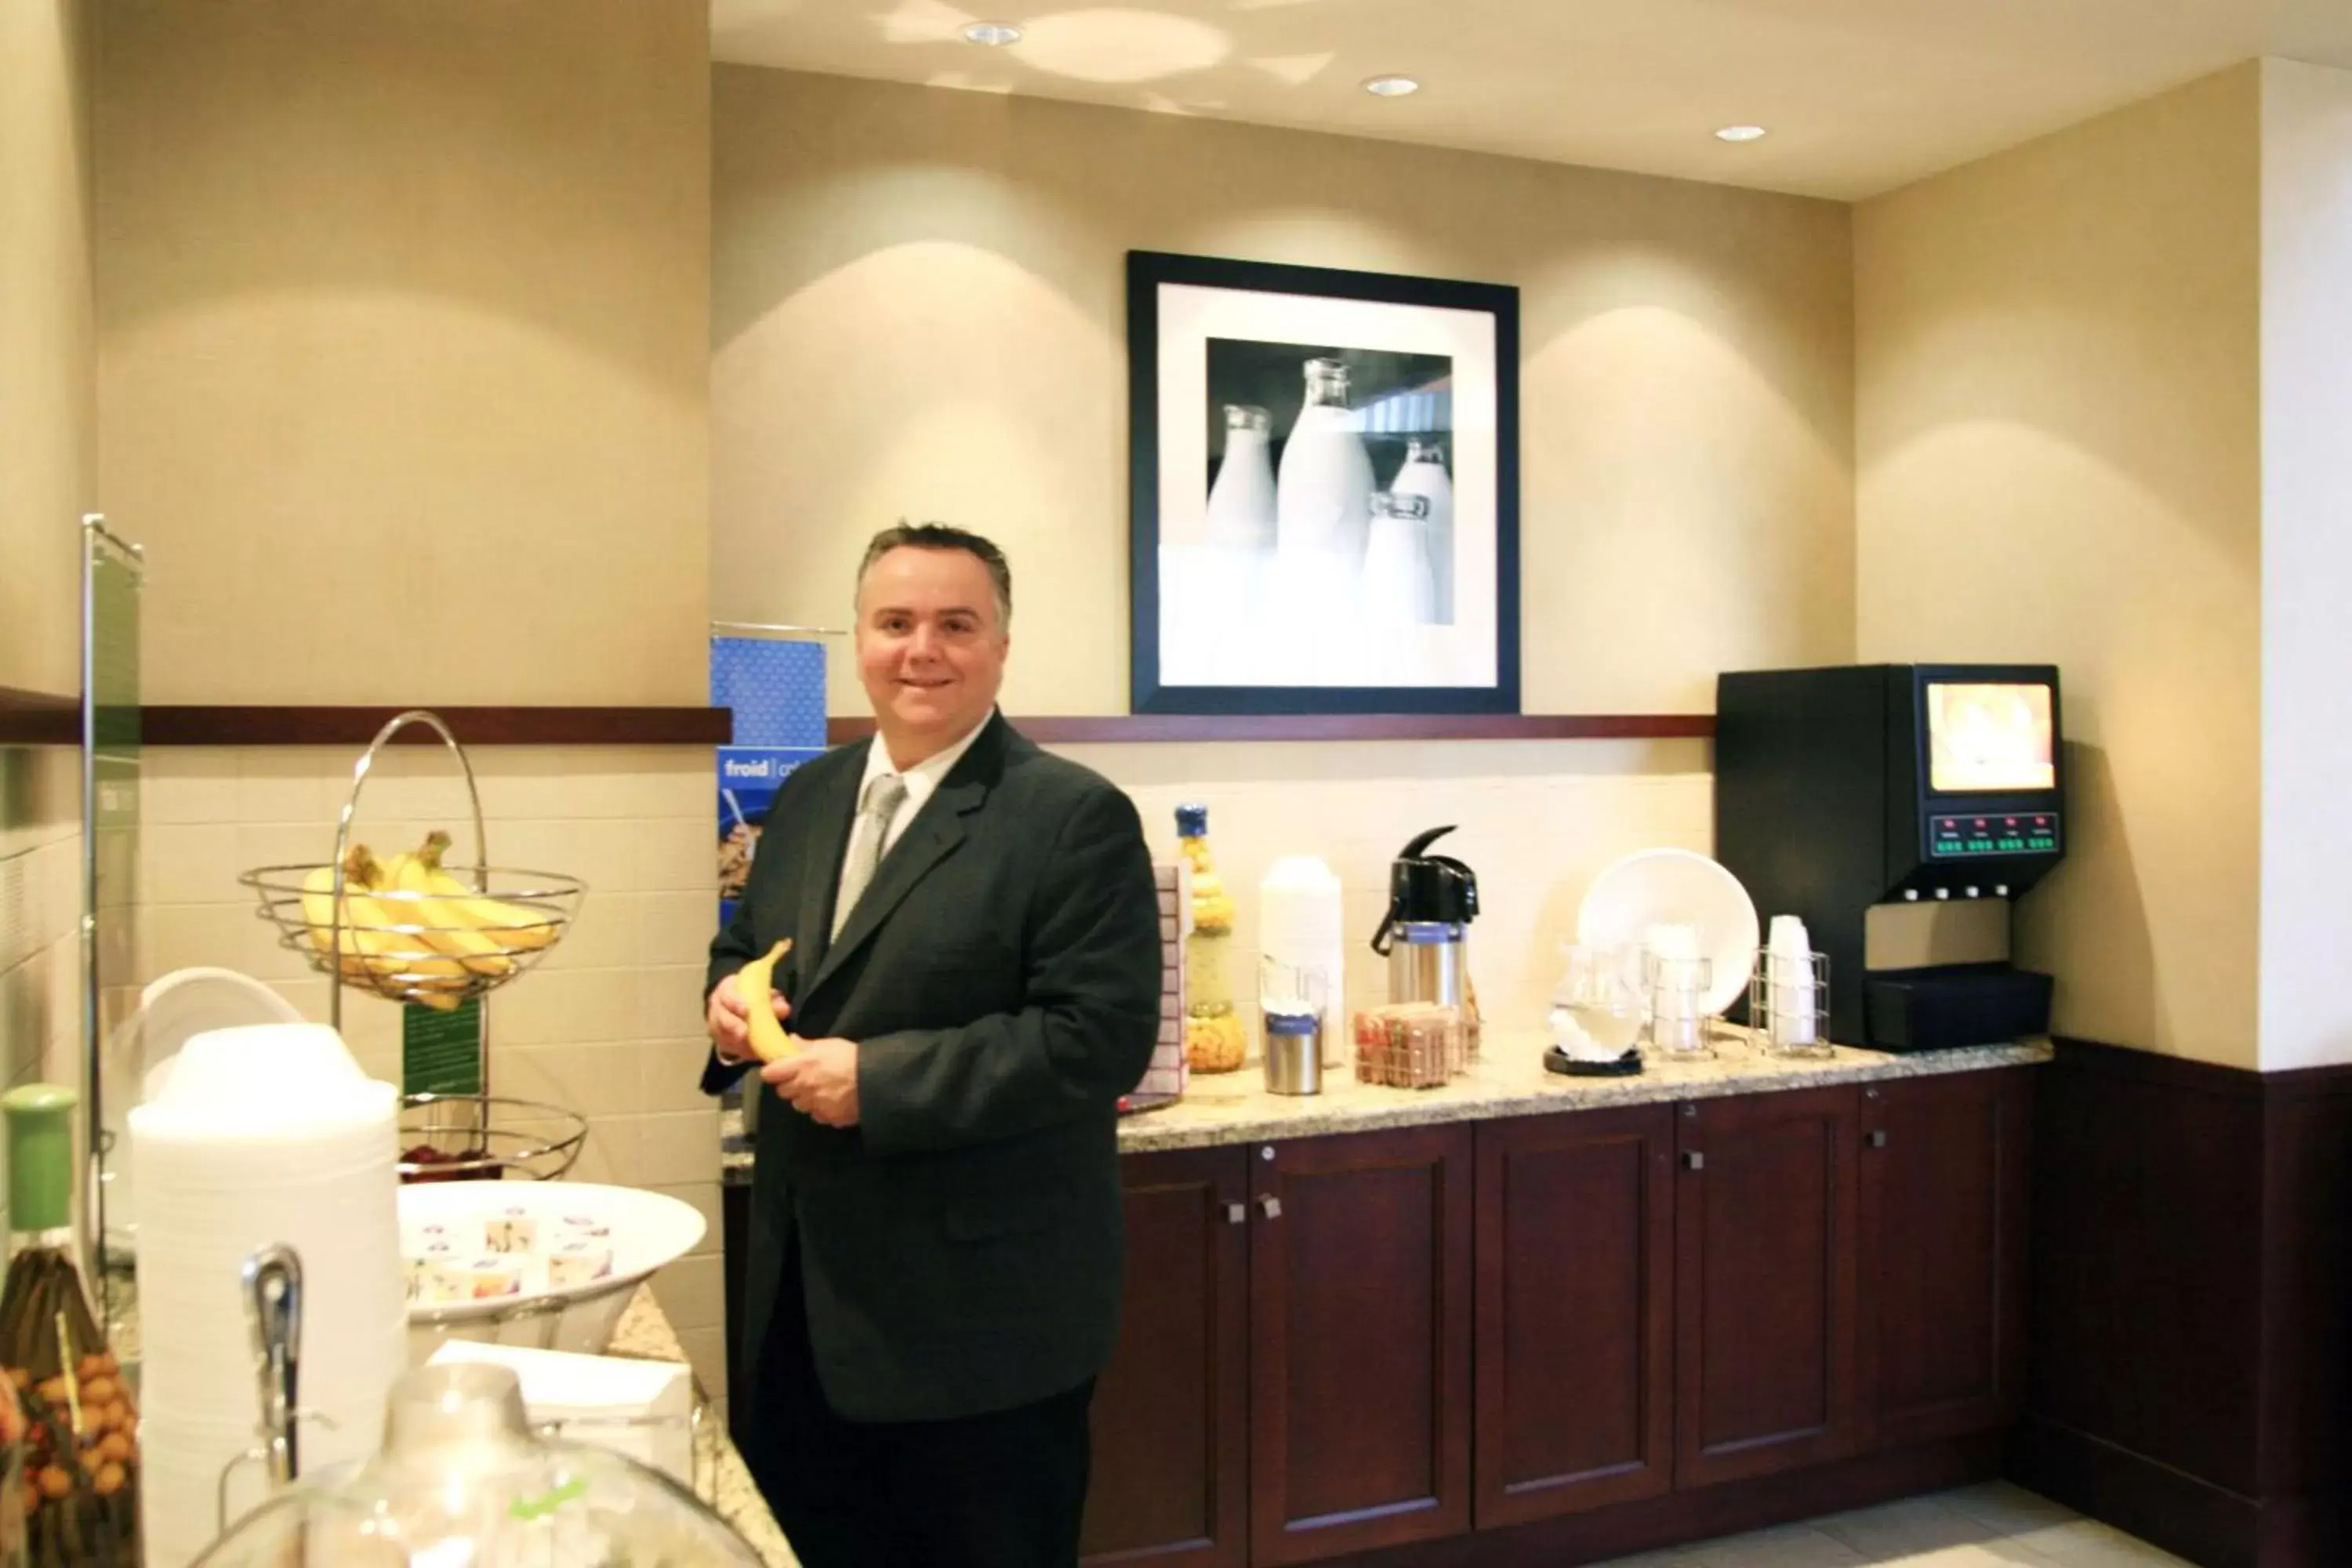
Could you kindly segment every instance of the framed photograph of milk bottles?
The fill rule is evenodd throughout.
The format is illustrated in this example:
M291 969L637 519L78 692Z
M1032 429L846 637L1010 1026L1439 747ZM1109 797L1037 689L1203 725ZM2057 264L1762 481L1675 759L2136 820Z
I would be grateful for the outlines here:
M1505 286L1130 251L1128 270L1131 445L1131 707L1136 713L1254 714L1517 713L1519 703L1517 597L1517 290Z

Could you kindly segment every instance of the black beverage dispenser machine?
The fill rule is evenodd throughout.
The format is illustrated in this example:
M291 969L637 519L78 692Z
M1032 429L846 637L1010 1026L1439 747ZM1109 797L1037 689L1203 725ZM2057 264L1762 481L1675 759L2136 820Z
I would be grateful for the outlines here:
M2053 666L1881 665L1723 674L1717 680L1716 858L1741 881L1762 913L1800 915L1815 948L1827 955L1832 1037L1841 1042L1901 1051L2001 1042L2047 1032L2052 982L2010 963L2011 906L2063 857L2066 841L2058 673Z

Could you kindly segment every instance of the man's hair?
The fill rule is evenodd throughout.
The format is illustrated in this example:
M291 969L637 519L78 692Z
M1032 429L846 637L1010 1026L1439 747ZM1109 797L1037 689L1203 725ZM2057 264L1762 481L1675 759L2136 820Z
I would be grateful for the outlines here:
M1001 633L1008 632L1012 611L1012 582L1009 565L1002 549L982 535L949 525L933 522L912 524L903 522L877 532L867 546L857 572L856 592L862 592L864 579L875 563L887 552L901 548L961 552L975 557L986 568L993 589Z

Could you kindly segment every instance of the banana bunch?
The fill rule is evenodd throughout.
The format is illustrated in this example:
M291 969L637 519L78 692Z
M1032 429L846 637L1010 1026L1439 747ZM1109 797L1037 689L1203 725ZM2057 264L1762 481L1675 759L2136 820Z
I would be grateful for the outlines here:
M375 894L388 890L382 867L364 845L352 845L342 864L344 889L340 922L334 904L334 866L317 867L305 879L302 904L311 941L320 952L336 951L340 974L378 989L394 991L438 1010L453 1010L461 1001L467 973L463 965L445 957L426 940L411 914Z
M515 954L553 942L558 929L529 907L488 898L467 887L441 865L451 837L436 829L416 848L380 863L364 846L353 846L344 862L345 904L339 967L345 976L376 983L440 1010L456 1007L475 975L503 979L517 968ZM302 906L313 942L324 952L331 944L333 867L320 867L306 879Z
M448 833L436 830L428 835L419 848L395 857L387 872L401 896L415 901L428 939L477 973L501 978L516 967L511 953L542 948L556 940L557 928L531 908L493 899L476 892L443 868L442 860L451 842Z

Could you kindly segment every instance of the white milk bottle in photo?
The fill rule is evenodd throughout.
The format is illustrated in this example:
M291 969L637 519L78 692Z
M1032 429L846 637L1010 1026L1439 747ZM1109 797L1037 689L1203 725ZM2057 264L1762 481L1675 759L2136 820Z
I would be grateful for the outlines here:
M1433 574L1434 612L1430 618L1440 624L1453 624L1455 617L1454 596L1454 503L1452 481L1445 463L1443 445L1438 439L1415 437L1409 442L1407 458L1391 489L1394 496L1423 498L1428 507L1423 531Z
M1276 488L1270 455L1270 419L1265 408L1228 404L1224 409L1225 425L1223 455L1209 494L1206 510L1207 543L1224 550L1266 551L1274 547L1276 527Z
M1432 624L1436 618L1436 590L1427 531L1428 502L1424 497L1379 491L1370 498L1370 521L1362 581L1362 607L1367 623L1387 626Z
M1313 359L1305 363L1306 403L1287 440L1280 461L1277 489L1277 535L1281 552L1328 557L1350 574L1360 569L1369 527L1369 503L1374 489L1372 468L1354 413L1349 406L1349 377L1346 366L1337 360Z

